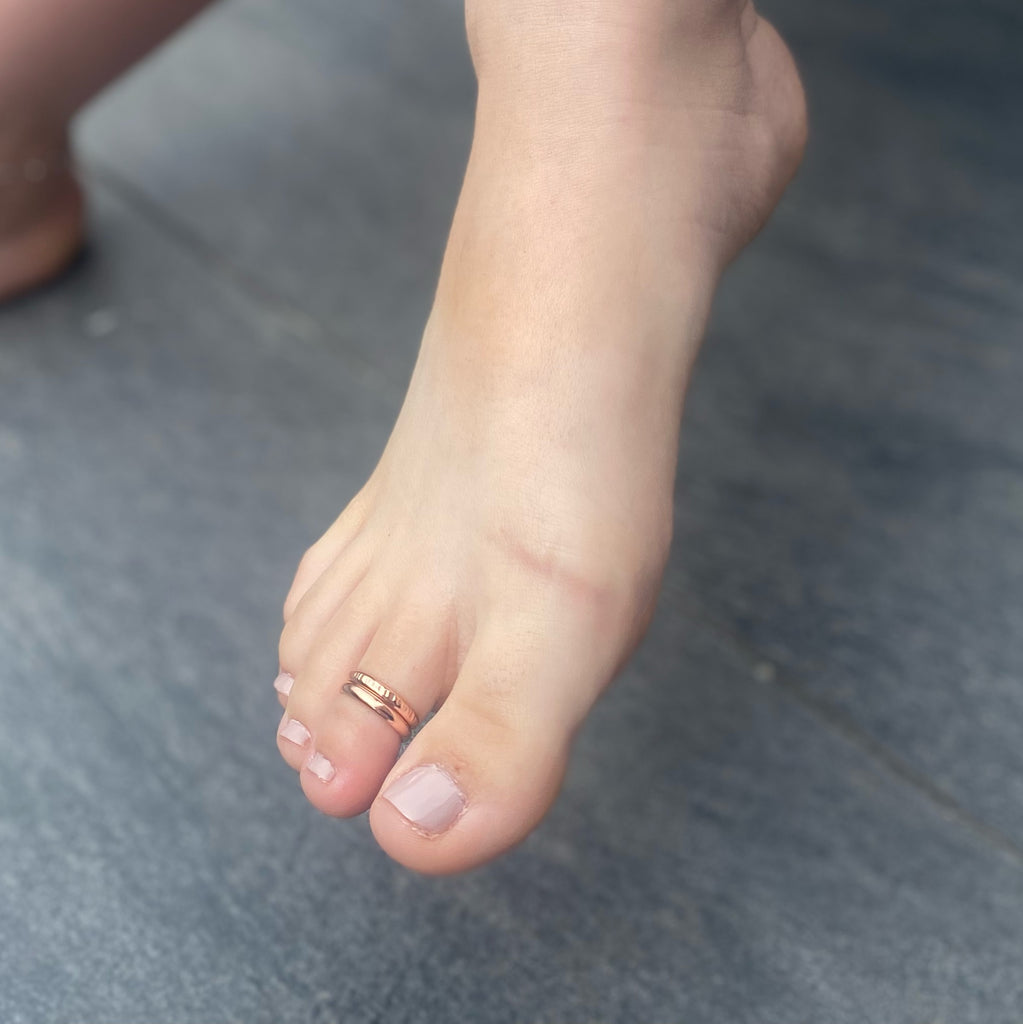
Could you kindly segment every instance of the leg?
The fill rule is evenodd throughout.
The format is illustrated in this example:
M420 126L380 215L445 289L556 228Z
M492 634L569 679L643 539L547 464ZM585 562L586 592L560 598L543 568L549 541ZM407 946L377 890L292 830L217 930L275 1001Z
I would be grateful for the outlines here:
M802 92L790 55L776 33L743 0L468 0L467 20L479 91L475 138L432 309L405 404L378 466L361 492L303 559L286 602L278 687L286 706L278 746L312 802L328 814L349 815L371 808L371 827L386 852L417 871L448 872L470 868L506 850L535 827L558 792L574 730L646 631L668 552L678 431L686 383L720 272L767 218L799 163L806 129ZM340 689L352 669L361 669L403 694L420 714L440 708L396 763L398 736L386 723Z
M82 198L69 161L68 127L75 113L108 83L202 7L207 0L75 0L0 0L0 301L48 279L64 267L78 249L82 234Z

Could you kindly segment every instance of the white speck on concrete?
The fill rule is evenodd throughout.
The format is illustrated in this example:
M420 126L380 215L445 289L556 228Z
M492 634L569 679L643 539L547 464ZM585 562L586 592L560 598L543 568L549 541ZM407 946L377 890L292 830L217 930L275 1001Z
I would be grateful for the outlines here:
M119 325L119 318L116 310L109 308L101 308L89 313L84 320L84 330L89 337L96 338L107 337L116 331Z

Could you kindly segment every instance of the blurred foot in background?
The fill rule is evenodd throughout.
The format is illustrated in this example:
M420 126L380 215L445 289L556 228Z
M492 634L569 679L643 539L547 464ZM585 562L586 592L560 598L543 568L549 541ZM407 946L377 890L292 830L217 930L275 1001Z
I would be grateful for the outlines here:
M45 282L61 272L81 247L83 236L84 206L81 190L71 166L66 126L49 124L34 119L20 123L16 116L4 120L0 141L0 302Z
M141 3L135 0L0 0L0 302L45 283L66 268L81 247L84 233L84 206L82 192L74 171L69 139L71 123L76 113L107 84L204 6L207 0L165 0Z

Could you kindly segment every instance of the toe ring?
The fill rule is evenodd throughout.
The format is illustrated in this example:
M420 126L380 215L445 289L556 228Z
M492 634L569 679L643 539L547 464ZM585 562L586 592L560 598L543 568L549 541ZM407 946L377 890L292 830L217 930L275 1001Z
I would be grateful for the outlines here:
M409 703L394 691L386 687L362 671L355 671L350 674L349 680L343 687L343 691L359 700L390 724L403 739L409 736L411 732L419 723L419 717Z

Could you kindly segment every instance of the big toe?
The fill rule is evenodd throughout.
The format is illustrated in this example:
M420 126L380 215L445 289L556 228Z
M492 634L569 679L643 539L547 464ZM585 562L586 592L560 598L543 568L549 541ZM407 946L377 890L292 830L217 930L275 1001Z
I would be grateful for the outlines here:
M572 735L607 679L592 658L573 656L564 636L557 643L544 643L530 625L518 631L505 619L500 628L476 636L451 693L439 712L418 734L389 775L370 811L371 827L382 849L403 865L426 874L445 874L468 870L494 858L525 838L536 827L555 799L563 779Z

